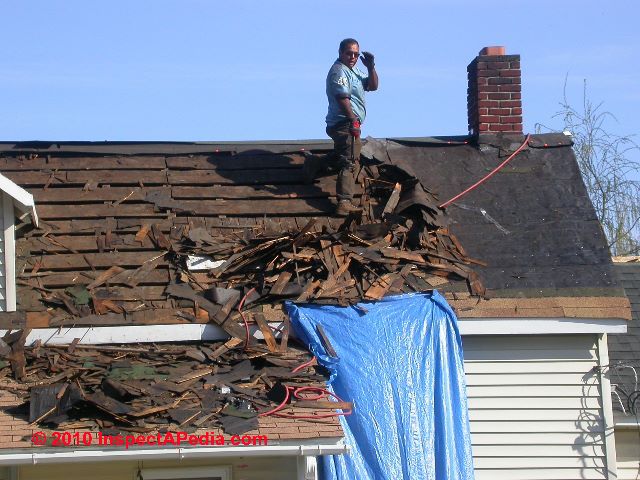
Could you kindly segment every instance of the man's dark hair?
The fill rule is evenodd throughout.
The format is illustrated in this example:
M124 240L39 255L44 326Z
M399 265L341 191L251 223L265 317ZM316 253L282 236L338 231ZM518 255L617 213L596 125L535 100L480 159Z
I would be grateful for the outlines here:
M358 41L352 38L346 38L340 42L339 48L339 52L341 52L345 51L348 46L354 44L359 45Z

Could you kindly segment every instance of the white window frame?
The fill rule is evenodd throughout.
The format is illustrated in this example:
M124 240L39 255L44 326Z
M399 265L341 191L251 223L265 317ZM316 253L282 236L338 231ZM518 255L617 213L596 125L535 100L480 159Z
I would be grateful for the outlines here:
M197 478L218 477L224 480L232 480L232 466L208 466L206 467L185 467L175 468L171 467L163 468L153 468L149 469L145 468L140 471L140 477L144 480L184 480ZM135 479L139 478L136 472Z

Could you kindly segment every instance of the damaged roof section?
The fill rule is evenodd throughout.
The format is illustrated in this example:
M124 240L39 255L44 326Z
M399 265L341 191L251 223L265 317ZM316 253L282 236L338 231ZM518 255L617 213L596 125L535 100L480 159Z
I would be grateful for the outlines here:
M439 206L492 170L520 145L499 138L478 148L459 138L366 141L356 197L363 213L335 219L335 172L311 179L306 176L305 161L325 158L329 144L237 144L222 148L199 144L12 145L1 151L0 171L34 195L42 219L37 229L25 224L17 225L18 312L0 314L0 328L24 330L4 335L1 377L4 388L15 392L17 402L29 402L29 422L47 422L60 428L113 427L142 431L207 425L230 432L255 431L266 412L282 414L280 408L304 408L305 397L291 403L289 384L317 385L324 379L289 342L289 322L281 307L283 300L352 305L366 313L366 303L399 292L442 290L460 317L629 318L628 302L612 275L608 252L566 137L535 136L524 151L493 178L444 210ZM25 343L29 330L47 327L154 325L163 324L205 324L218 326L230 339L214 344L177 344L141 348L134 345L103 347L80 345L80 339L67 347ZM339 408L328 401L317 410ZM336 398L345 413L351 405ZM330 352L330 339L319 331Z
M233 337L244 338L245 334L238 322L243 320L240 302L249 316L261 318L284 300L354 304L361 300L376 300L389 293L428 290L457 280L467 283L465 289L476 295L484 295L484 287L472 268L483 261L467 256L461 244L448 229L448 219L431 192L424 189L416 178L402 168L372 157L362 165L358 198L364 213L343 219L333 218L335 175L326 175L313 181L305 177L303 165L309 153L276 154L255 149L243 154L215 153L205 156L110 156L104 157L19 155L0 159L2 170L35 193L43 222L39 229L25 230L18 244L18 313L1 317L3 328L26 328L191 323L215 323Z
M57 314L42 302L43 295L59 293L72 286L92 286L88 290L100 289L103 299L96 298L103 322L125 314L125 324L148 323L147 309L163 309L155 318L159 324L205 319L201 309L190 314L182 308L188 301L167 295L166 285L180 281L166 254L168 244L181 247L192 231L202 230L224 248L255 247L259 238L274 240L281 233L296 236L314 219L313 232L325 235L338 232L344 222L331 216L334 206L335 178L328 175L306 184L302 168L306 154L323 155L330 146L328 142L225 143L216 144L107 142L87 143L3 143L0 170L34 195L46 224L18 240L20 313L10 319L5 316L5 325L42 327L64 323L64 313ZM518 147L518 141L499 137L477 149L461 137L368 141L362 153L372 161L397 167L384 182L367 182L376 176L372 170L360 172L361 184L377 196L372 204L364 189L358 192L358 199L380 210L387 206L396 183L403 184L397 209L422 200L406 196L421 190L405 188L407 177L415 177L432 195L424 212L435 211L449 226L437 226L437 232L464 246L464 265L477 273L487 292L487 300L470 297L467 285L437 280L417 286L443 290L460 316L500 316L628 318L628 307L612 273L604 238L579 175L568 137L561 135L533 135L524 151L489 181L449 207L444 218L436 207L487 173ZM201 238L191 253L197 255L226 260ZM211 274L191 270L189 274L205 288L211 287ZM378 210L378 238L383 238L389 220ZM432 255L422 259L436 265L444 260ZM355 246L369 249L373 237ZM88 312L82 307L77 315L85 319ZM446 241L439 248L453 249Z
M359 172L362 213L342 219L317 218L326 204L333 210L332 190L321 186L335 179L328 177L300 186L286 183L303 181L304 154L205 157L117 157L93 162L83 158L46 159L55 170L27 171L40 157L13 158L14 173L52 203L41 205L44 219L40 229L25 232L21 274L22 296L20 313L3 318L13 322L5 328L24 328L4 336L7 361L0 372L1 386L29 404L29 422L63 429L105 427L147 432L170 427L219 427L230 435L259 429L258 416L320 420L350 413L352 405L315 386L326 379L310 369L311 362L289 346L289 320L276 308L284 299L357 305L362 300L378 300L388 293L428 290L451 281L464 281L470 292L481 296L485 291L470 265L483 263L469 257L447 228L448 220L432 194L404 169L370 158ZM161 323L206 323L218 325L231 338L223 344L190 346L181 345L85 347L77 338L69 347L25 343L30 328L38 327L157 324ZM207 198L225 176L235 177L233 182L214 193L224 198ZM275 312L283 324L274 330L267 314ZM250 324L255 325L264 340L258 343L250 333ZM315 196L297 197L305 189L319 189ZM319 332L328 351L333 351L329 337ZM292 407L310 409L308 414L291 413ZM278 211L279 221L264 217ZM281 210L296 216L283 218ZM242 221L226 215L241 214ZM276 194L283 184L286 193ZM366 305L356 307L366 314Z
M326 155L329 143L147 144L126 143L86 144L4 144L0 170L35 196L43 223L39 229L21 228L18 243L18 313L1 317L5 328L75 325L118 325L226 322L228 326L243 320L236 307L244 296L246 308L270 321L284 320L276 305L284 299L348 303L392 293L437 288L445 293L461 317L555 317L628 318L628 305L613 276L603 235L585 191L567 137L560 135L533 135L526 149L489 181L443 211L437 206L461 191L494 168L520 144L499 138L478 148L460 138L367 140L357 199L365 209L363 219L331 217L335 203L335 176L326 175L308 183L303 167L306 157ZM218 295L232 289L234 298ZM209 267L199 271L198 262Z

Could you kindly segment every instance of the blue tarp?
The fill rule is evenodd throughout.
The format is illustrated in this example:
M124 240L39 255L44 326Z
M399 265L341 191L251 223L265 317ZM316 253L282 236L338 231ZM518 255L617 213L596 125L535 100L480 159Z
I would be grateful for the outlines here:
M435 291L431 293L410 294L385 298L379 302L358 304L362 308L319 305L304 305L286 304L295 332L324 366L331 371L330 387L342 400L355 402L354 414L341 418L346 440L352 449L349 455L321 457L321 478L328 480L431 480L473 479L473 471L461 341L454 313L441 295ZM316 329L320 324L339 358L329 357Z

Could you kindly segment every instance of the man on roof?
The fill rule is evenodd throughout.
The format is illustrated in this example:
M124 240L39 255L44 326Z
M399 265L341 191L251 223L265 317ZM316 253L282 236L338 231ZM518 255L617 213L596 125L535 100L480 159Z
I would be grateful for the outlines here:
M326 132L334 141L333 161L339 169L336 188L338 203L336 215L344 216L359 210L352 202L355 185L356 165L360 157L361 143L360 139L361 127L366 115L365 100L365 91L375 91L378 87L378 76L375 68L374 55L369 52L360 52L358 42L351 37L340 41L338 58L329 70L326 81L326 91L328 99L328 112L326 118ZM367 70L366 74L356 67L359 58Z

